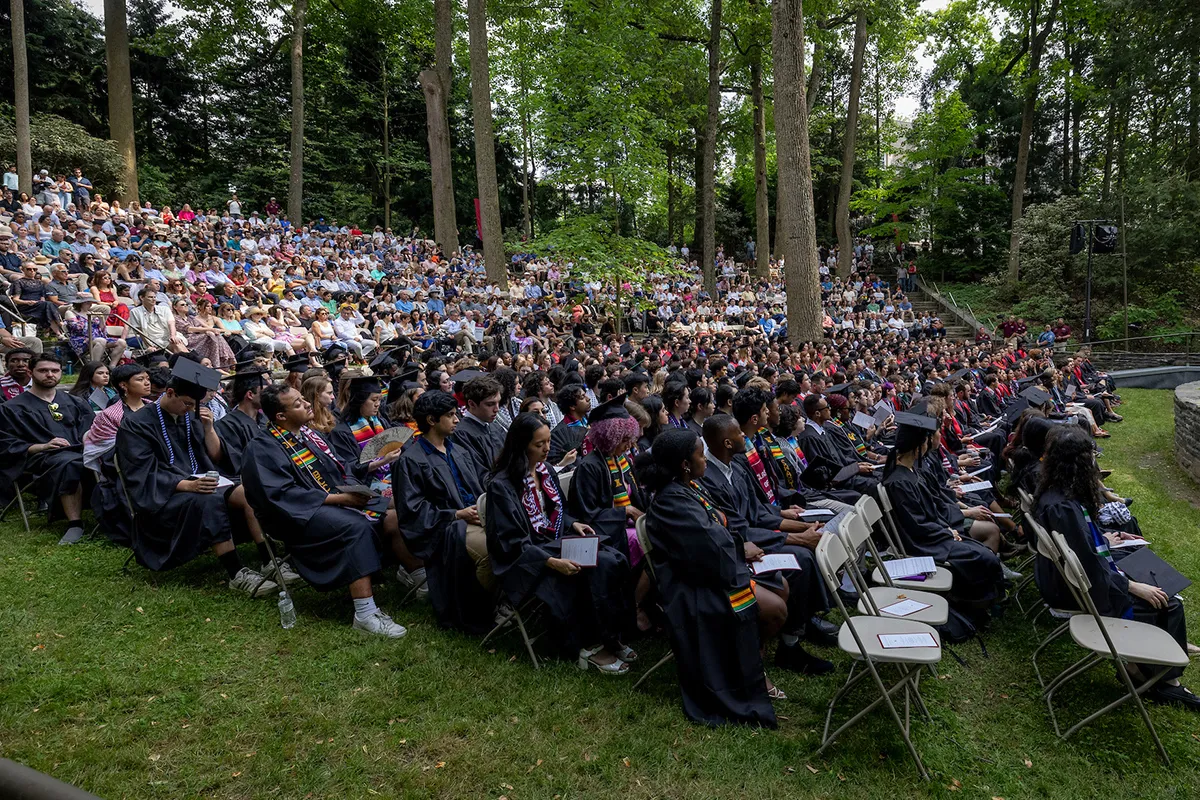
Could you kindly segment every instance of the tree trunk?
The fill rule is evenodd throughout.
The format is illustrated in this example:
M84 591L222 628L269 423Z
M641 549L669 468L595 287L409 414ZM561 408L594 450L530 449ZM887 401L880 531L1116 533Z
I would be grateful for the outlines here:
M302 209L303 187L304 132L305 111L303 74L303 46L307 0L293 0L291 48L291 119L289 176L287 209L290 221L297 226L303 225Z
M750 67L753 116L755 198L756 246L754 274L766 277L769 273L771 248L769 206L767 171L765 105L762 84L762 47L760 43L754 45Z
M26 40L24 22L24 0L11 0L11 20L14 67L15 135L16 153L16 165L20 191L33 195L28 67Z
M1200 31L1194 31L1190 49L1188 123L1188 150L1186 160L1186 173L1190 181L1200 178L1200 42L1196 41L1195 36L1200 35Z
M794 345L807 341L820 341L823 335L808 129L808 120L804 78L804 29L802 0L775 0L772 11L775 78L775 120L778 169L776 239L776 253L785 259L785 282L789 339Z
M667 192L667 240L668 246L674 244L675 238L675 202L674 179L674 159L675 145L673 141L667 141L665 148L666 164Z
M1116 122L1116 103L1110 101L1107 116L1105 143L1105 153L1101 192L1101 206L1106 205L1110 199L1113 162L1113 152Z
M716 298L715 244L715 160L720 107L720 51L722 0L712 0L710 20L710 35L708 45L708 89L703 156L703 169L705 180L702 204L702 246L701 251L703 284L710 297Z
M529 130L527 113L523 110L521 115L522 133L522 199L523 231L526 241L532 240L532 225L530 201L529 170Z
M486 0L468 0L467 4L476 167L485 267L488 280L503 288L508 286L508 272L504 257L504 247L495 159L495 149L488 55Z
M390 148L390 113L388 87L388 62L385 56L382 67L383 129L382 146L383 168L383 222L385 230L391 230L391 201Z
M824 45L820 39L814 39L813 50L813 67L808 79L808 83L806 87L806 112L808 116L812 115L813 110L821 92L824 70L823 49Z
M1030 45L1029 64L1026 80L1027 84L1013 185L1009 261L1009 281L1014 284L1018 282L1020 261L1018 224L1023 216L1023 200L1028 170L1031 139L1038 94L1040 62L1046 40L1052 28L1060 0L1052 0L1044 26L1038 30L1040 0L1032 0L1029 27Z
M451 88L453 27L452 22L452 0L434 0L435 34L435 63L433 69L422 71L418 77L426 103L427 135L430 155L434 226L434 238L446 254L457 252L459 248L451 158L451 149L448 119L448 106Z
M702 249L701 239L703 227L703 198L705 194L706 174L704 168L705 135L704 130L705 125L701 124L695 128L696 145L694 167L694 203L695 209L694 228L690 247L689 260L696 258Z
M854 245L850 227L850 203L852 190L863 66L867 34L867 18L865 9L859 9L856 18L848 102L846 131L844 136L843 157L837 199L835 225L839 247L838 272L843 276L851 275L854 263Z
M120 175L123 191L117 196L129 206L139 198L136 152L134 129L126 0L104 0L104 17L110 130L112 138L116 143L123 159L123 167Z

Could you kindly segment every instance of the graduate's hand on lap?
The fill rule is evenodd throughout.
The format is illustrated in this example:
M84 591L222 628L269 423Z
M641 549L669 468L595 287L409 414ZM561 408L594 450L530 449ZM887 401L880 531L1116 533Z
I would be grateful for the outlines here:
M627 517L636 522L640 517L644 516L645 513L631 505L626 507L626 513Z
M764 551L752 542L746 542L744 546L744 551L746 562L753 562L760 561L764 555Z
M456 511L456 519L464 520L470 524L479 525L481 524L477 508L476 506L472 505L472 506Z
M1134 581L1130 581L1128 585L1129 593L1147 602L1154 608L1159 609L1166 608L1169 602L1169 598L1165 592L1159 587Z
M868 475L873 472L872 465L869 463L863 462L859 462L858 467L858 473L864 475Z
M55 437L46 444L46 449L52 450L71 446L69 441L60 437Z
M181 480L176 487L178 491L193 493L210 494L214 492L217 488L218 480L205 477Z
M790 520L799 520L804 510L803 508L796 506L790 507L792 508L785 509L780 512L782 518Z
M596 535L593 529L588 525L582 522L574 522L572 527L578 536L594 536Z
M820 530L810 529L803 532L792 532L787 534L786 543L793 546L801 546L815 549L822 536Z
M561 558L549 557L546 563L548 567L561 574L569 576L576 574L580 571L580 567L573 562Z
M368 495L360 493L339 493L331 496L341 498L337 504L354 508L362 508L366 506L372 498Z
M948 529L951 536L952 536L953 540L957 542L961 542L962 538L960 534L956 531L952 529Z

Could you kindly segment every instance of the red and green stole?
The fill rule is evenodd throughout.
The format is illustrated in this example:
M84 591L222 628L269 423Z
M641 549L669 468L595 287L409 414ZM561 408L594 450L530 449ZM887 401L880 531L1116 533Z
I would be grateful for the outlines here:
M727 517L711 500L701 486L696 481L692 481L688 484L697 500L701 503L710 519L724 527L727 523ZM750 586L728 592L728 597L732 608L735 613L746 610L756 604L756 599L754 593L754 581L751 581Z
M745 437L747 458L753 473L760 486L764 492L768 503L774 505L777 501L764 465L754 443L749 437Z
M623 454L615 457L606 457L606 461L612 481L613 501L614 508L623 508L631 505L629 489L633 484L633 477L628 460ZM624 476L629 475L628 482Z
M846 428L844 423L836 419L831 419L834 425L840 428L854 446L858 455L863 456L866 452L866 445L851 431Z
M360 449L364 447L367 441L377 434L382 433L385 429L378 417L373 417L369 418L360 418L356 424L351 426L351 430Z

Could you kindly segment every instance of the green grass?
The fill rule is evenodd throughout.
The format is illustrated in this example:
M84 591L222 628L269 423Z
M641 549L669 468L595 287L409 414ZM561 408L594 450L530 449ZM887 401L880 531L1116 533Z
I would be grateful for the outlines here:
M296 597L300 622L291 632L280 629L274 603L240 599L221 587L218 566L210 557L166 575L120 571L126 552L95 542L57 548L58 529L27 534L9 519L0 532L0 753L107 798L509 797L518 798L937 797L971 798L1194 797L1200 774L1200 716L1155 706L1151 713L1175 766L1164 768L1137 714L1122 709L1063 744L1054 737L1027 658L1037 638L1015 609L988 631L989 660L972 645L959 647L970 667L944 660L941 678L922 685L934 722L915 721L913 734L934 781L921 783L890 720L871 715L820 759L814 758L826 701L844 676L848 660L839 654L837 675L815 680L776 670L772 675L793 699L779 704L780 730L708 729L687 723L680 710L673 665L663 668L635 693L630 679L604 678L559 662L535 673L511 637L485 652L475 639L439 630L424 606L398 609L395 584L380 590L380 604L410 628L407 638L396 642L364 639L349 628L349 600L304 589ZM1128 390L1125 424L1113 425L1102 462L1116 470L1110 484L1138 501L1134 507L1155 548L1187 574L1200 576L1198 491L1173 464L1171 393ZM1117 695L1112 673L1097 668L1063 695L1064 719L1072 721ZM1072 650L1064 643L1045 660L1049 668L1067 664ZM643 643L643 669L664 651L661 643ZM1193 631L1200 620L1188 604Z

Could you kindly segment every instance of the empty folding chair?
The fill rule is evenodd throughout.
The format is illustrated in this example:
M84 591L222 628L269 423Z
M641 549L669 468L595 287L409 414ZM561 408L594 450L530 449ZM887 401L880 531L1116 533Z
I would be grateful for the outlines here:
M652 548L646 529L646 521L647 517L644 515L635 522L635 529L638 541L642 549L644 562L652 583L656 583L656 577L650 556ZM640 677L632 688L636 690L651 674L674 658L673 650L668 649L667 653L647 671Z
M880 483L876 488L878 499L877 508L872 510L871 504L865 503L860 499L858 507L867 521L868 526L881 531L889 544L889 548L895 557L902 558L907 556L892 513L892 506L885 487ZM947 569L938 565L935 574L928 576L923 582L890 577L881 562L872 572L871 579L874 584L932 592L949 592L953 584L953 574Z
M881 586L869 586L858 566L864 547L877 564L881 561L864 518L859 513L851 513L843 518L835 531L850 556L847 565L851 578L860 596L857 608L860 613L877 616L903 618L937 626L946 624L949 614L948 600L939 594L900 587L893 584L885 569L882 576L889 582ZM927 607L905 614L889 612L888 608L906 600L921 604Z
M884 704L897 725L922 778L928 780L929 776L910 737L909 714L910 697L923 713L929 715L919 691L919 680L922 666L938 664L941 659L941 643L937 631L928 625L910 620L875 616L850 616L837 590L839 584L838 571L845 566L849 556L838 537L833 535L822 536L816 550L817 565L840 611L846 620L839 629L839 647L855 659L845 683L830 700L819 755L826 749L846 730L880 705ZM869 676L880 695L830 734L829 730L836 703L856 685ZM900 674L899 680L890 686L886 686L879 672L879 666L893 664ZM922 641L923 646L885 646L901 643L891 637L911 636ZM903 721L892 699L897 692L904 692L905 712ZM864 669L855 674L860 663Z
M1069 631L1076 644L1089 653L1049 683L1044 694L1056 734L1065 740L1085 725L1128 702L1135 703L1164 762L1169 765L1170 759L1153 725L1141 696L1162 679L1169 670L1188 666L1189 656L1167 632L1156 626L1131 620L1100 616L1088 593L1091 584L1081 563L1062 535L1052 530L1053 541L1062 556L1059 565L1062 574L1086 612L1072 617L1069 621ZM1061 734L1052 703L1053 694L1066 683L1106 659L1113 663L1126 691L1121 697L1086 717ZM1135 685L1126 667L1126 662L1140 664L1145 668L1160 667L1139 686Z

